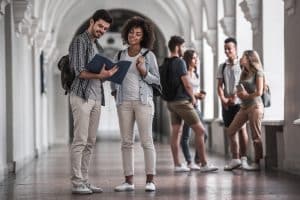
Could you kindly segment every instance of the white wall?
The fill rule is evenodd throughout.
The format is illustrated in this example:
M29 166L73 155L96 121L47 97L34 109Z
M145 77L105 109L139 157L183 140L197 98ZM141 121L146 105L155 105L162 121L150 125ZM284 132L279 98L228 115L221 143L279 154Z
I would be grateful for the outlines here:
M0 17L0 180L4 173L5 167L6 169L6 135L6 91L5 86L6 84L5 79L6 81L5 74L5 37L4 20L3 15L1 19Z
M17 168L28 160L34 156L34 140L33 113L33 84L32 80L33 80L32 72L33 68L31 47L28 45L27 38L23 36L16 36L14 33L13 40L13 101L13 125L14 159L17 163Z
M250 22L246 21L246 20L239 4L244 0L237 0L236 7L236 38L238 45L238 56L240 57L245 50L249 50L253 48L252 41L252 31Z
M284 115L283 111L284 107L284 103L283 99L284 95L284 39L284 2L281 0L264 0L263 3L263 58L264 70L266 74L266 78L271 89L272 95L272 104L270 108L265 108L265 113L264 120L283 120Z

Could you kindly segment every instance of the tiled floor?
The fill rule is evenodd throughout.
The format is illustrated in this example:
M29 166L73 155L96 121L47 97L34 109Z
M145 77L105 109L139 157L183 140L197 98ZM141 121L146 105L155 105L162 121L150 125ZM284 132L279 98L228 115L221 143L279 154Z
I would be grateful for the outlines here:
M123 181L120 147L119 142L98 142L96 148L91 164L90 175L90 181L100 186L104 189L104 193L81 196L71 194L70 189L70 172L69 151L67 146L61 146L52 148L49 152L45 154L19 171L15 177L10 177L0 184L0 200L13 199L28 199L53 200L84 199L88 200L97 199L103 199L107 200L114 199L153 199L174 200L181 199L185 200L190 199L226 200L233 199L251 200L268 199L300 199L300 177L284 173L263 171L261 172L246 172L238 169L233 172L226 172L222 170L223 166L225 162L223 158L211 156L210 160L220 167L219 172L206 174L197 172L174 174L173 169L172 159L169 146L165 145L156 144L157 156L157 176L155 180L157 187L157 191L150 193L144 191L145 176L144 175L143 153L140 144L136 143L135 152L135 163L136 169L135 182L136 190L133 192L114 192L113 188Z

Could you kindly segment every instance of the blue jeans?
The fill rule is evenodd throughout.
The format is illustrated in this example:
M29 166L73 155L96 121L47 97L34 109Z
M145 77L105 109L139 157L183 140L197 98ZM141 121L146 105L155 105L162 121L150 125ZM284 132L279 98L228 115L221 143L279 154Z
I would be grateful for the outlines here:
M192 161L190 152L189 147L189 141L191 130L191 128L185 123L184 123L182 132L181 141L181 146L185 159L188 164ZM198 108L196 106L195 109L201 121L202 123L203 121L203 119L202 114ZM200 163L199 154L198 156L197 150L195 150L195 154L194 161L196 163ZM205 142L207 138L207 133L205 131Z

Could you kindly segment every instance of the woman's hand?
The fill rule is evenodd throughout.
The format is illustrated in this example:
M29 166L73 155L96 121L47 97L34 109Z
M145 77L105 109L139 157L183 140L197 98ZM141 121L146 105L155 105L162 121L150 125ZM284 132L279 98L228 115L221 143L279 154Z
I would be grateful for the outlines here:
M147 73L145 65L145 58L143 56L139 56L137 59L136 63L136 67L142 77L145 77Z
M237 96L241 99L248 99L249 95L249 94L243 87L243 89L238 92L237 91Z

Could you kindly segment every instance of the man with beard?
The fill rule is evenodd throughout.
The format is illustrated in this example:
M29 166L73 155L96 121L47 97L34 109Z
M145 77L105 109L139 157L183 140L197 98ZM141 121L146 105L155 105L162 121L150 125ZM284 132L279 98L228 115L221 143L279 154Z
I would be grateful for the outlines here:
M181 57L183 56L184 39L179 36L172 36L168 43L168 45L170 52L170 60L168 66L163 66L170 68L169 73L172 73L172 75L168 77L179 83L173 98L167 100L167 105L170 112L172 126L171 147L174 164L174 172L185 172L190 170L187 166L181 163L179 159L179 153L181 133L180 131L182 128L182 119L189 126L191 127L195 134L195 146L199 156L201 164L200 169L201 172L206 172L217 171L218 168L208 163L205 150L204 138L205 130L195 109L194 108L196 101L187 71L187 68L185 62Z
M105 10L97 10L90 19L88 29L83 33L75 37L71 43L69 50L70 64L75 70L75 78L71 86L70 99L70 103L74 120L74 136L71 148L71 171L72 193L79 194L89 194L103 191L102 189L93 185L88 182L88 174L89 162L91 157L92 151L96 141L96 134L99 123L101 107L104 103L104 93L102 83L102 81L112 76L117 70L116 66L109 70L106 70L104 65L99 73L92 73L87 70L86 66L91 61L95 54L96 45L95 41L102 36L109 28L112 22L112 16Z

